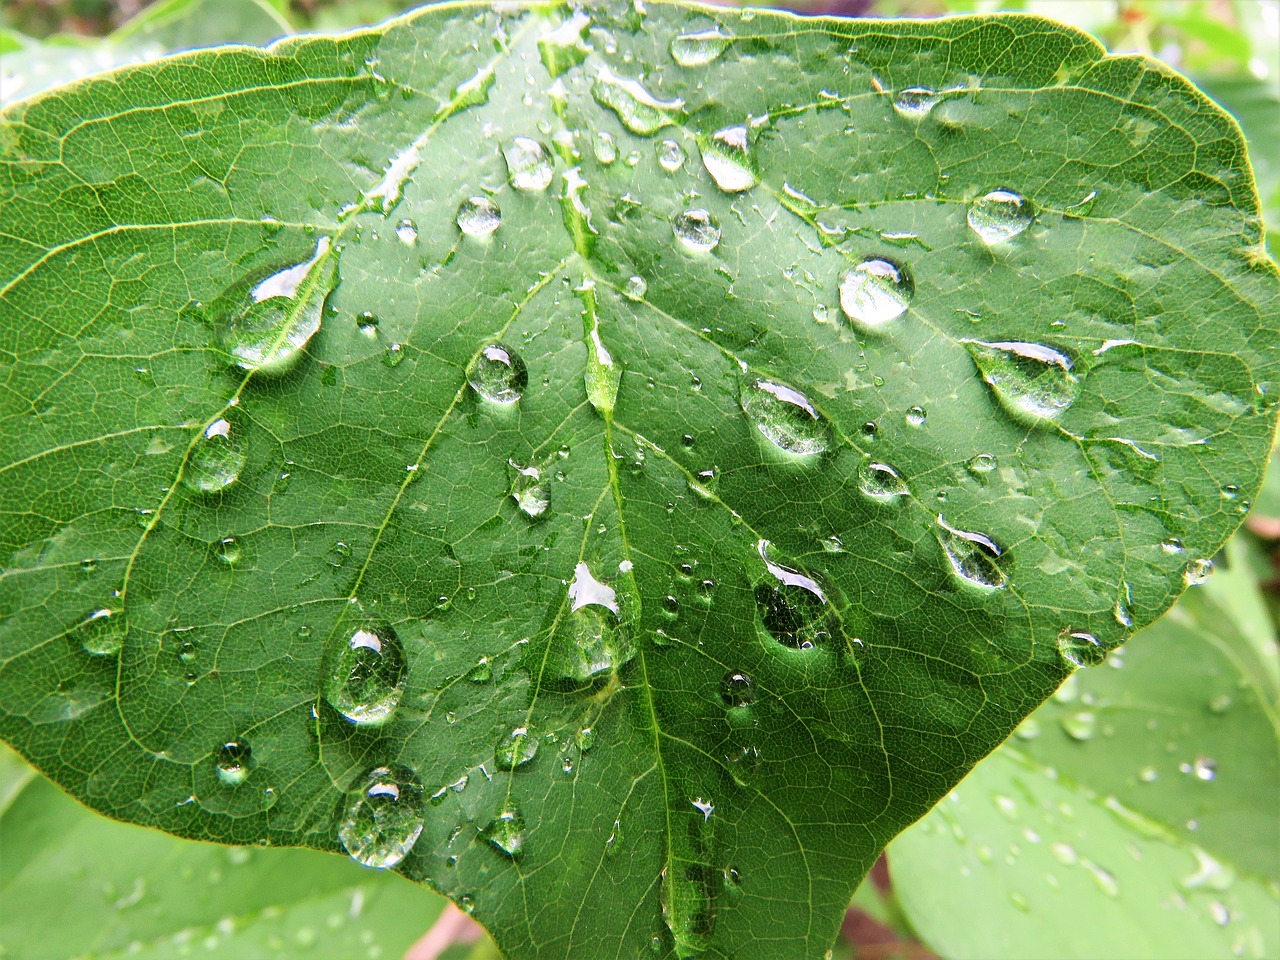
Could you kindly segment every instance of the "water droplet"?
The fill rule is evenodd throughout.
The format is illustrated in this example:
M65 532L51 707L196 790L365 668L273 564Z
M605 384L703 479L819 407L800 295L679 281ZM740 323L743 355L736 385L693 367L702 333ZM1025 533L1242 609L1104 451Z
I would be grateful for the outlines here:
M673 38L670 44L670 53L674 61L679 65L686 68L702 66L711 63L720 57L732 41L733 36L717 26L707 30L681 34Z
M183 481L190 489L203 493L217 493L228 487L238 479L247 459L247 445L242 436L243 431L225 418L219 418L206 427L193 446L186 466L183 472Z
M1033 205L1018 193L1005 189L997 189L974 201L970 204L967 216L969 226L985 244L992 245L1006 241L1026 230L1032 223L1034 216Z
M857 481L860 492L871 500L886 504L895 502L901 498L910 494L909 487L899 473L891 466L881 463L868 461L859 466Z
M591 50L583 42L584 35L590 24L590 17L578 10L554 29L542 35L537 42L541 60L553 78L559 77L565 71L583 62Z
M991 343L969 340L963 342L983 377L992 389L1001 405L1007 412L1019 420L1033 422L1058 417L1076 398L1080 382L1072 372L1072 363L1066 355L1054 349L1040 344L1017 342L1001 342Z
M602 130L597 132L594 143L594 151L597 161L604 165L611 165L617 160L618 152L615 139L611 133Z
M513 860L521 855L525 842L524 831L524 819L517 809L509 807L499 813L482 831L484 838L497 849Z
M1212 918L1217 925L1225 927L1230 924L1232 917L1231 913L1228 907L1220 902L1216 901L1212 901L1209 905L1208 909ZM1243 950L1232 950L1237 956L1243 954Z
M1091 711L1079 711L1062 717L1060 721L1063 731L1073 739L1080 742L1087 741L1092 738L1096 730L1097 722L1096 714Z
M216 759L216 774L219 781L225 785L234 787L244 782L249 775L251 755L250 745L244 741L228 741L219 747Z
M668 172L674 172L682 168L686 158L685 152L681 146L676 140L667 138L656 144L655 149L659 165Z
M1228 694L1222 694L1212 698L1209 702L1208 707L1211 712L1217 714L1222 714L1227 712L1233 705L1233 698Z
M876 329L904 314L915 291L914 280L906 267L888 259L876 257L867 257L841 275L839 286L840 305L847 318L869 329Z
M1184 581L1189 586L1200 586L1207 582L1214 568L1213 560L1203 558L1192 561L1184 570Z
M1096 635L1085 632L1072 632L1064 631L1057 638L1057 648L1062 659L1075 668L1095 666L1107 658L1107 650Z
M497 204L490 198L483 196L473 196L465 199L460 203L456 217L456 222L459 228L464 234L474 237L486 237L494 233L501 225L501 212Z
M538 749L537 735L524 726L519 726L505 733L499 741L495 751L495 764L499 770L513 770L526 764L534 758Z
M402 219L397 225L395 230L397 238L406 245L411 246L415 245L418 239L418 231L416 226L412 220L408 219Z
M664 127L676 124L684 115L684 103L681 99L661 100L655 97L637 81L618 76L602 65L592 86L592 95L600 105L612 110L631 133L649 137Z
M1119 894L1119 885L1115 878L1110 872L1089 860L1081 857L1080 866L1088 871L1099 888L1108 896L1116 898Z
M708 211L701 209L691 209L678 214L674 219L672 225L674 234L684 247L693 252L700 253L712 251L718 246L721 238L721 231L715 219Z
M550 505L550 484L541 467L535 466L521 467L513 461L508 461L512 474L512 482L510 495L522 513L531 519L535 519L544 515Z
M214 543L213 548L214 556L228 567L233 567L239 564L243 558L243 549L240 541L233 537L224 537Z
M998 465L997 459L994 455L987 453L981 453L967 461L966 466L969 472L977 476L990 473L996 469Z
M759 432L779 450L799 456L811 456L824 453L830 444L830 433L826 422L804 395L790 387L770 381L757 380L741 389L740 402L741 408Z
M770 544L768 540L759 540L757 549L773 580L757 584L754 594L762 622L771 635L782 644L799 649L809 649L829 639L830 635L829 613L825 593L813 578L799 571L776 563L769 558Z
M356 321L359 332L366 337L370 339L375 339L378 334L378 329L380 321L378 317L370 311L364 311L356 317Z
M326 554L326 563L331 567L335 569L339 569L344 566L350 557L352 552L350 546L343 541L336 541L329 549Z
M338 833L339 840L352 858L365 866L383 869L393 867L402 861L416 842L424 826L423 790L412 771L400 765L377 766L359 778L348 792L344 815Z
M1174 555L1181 554L1184 550L1183 542L1178 537L1168 537L1160 543L1160 547L1165 553Z
M93 656L109 657L117 655L122 647L127 628L122 615L110 609L99 609L91 614L76 630L81 645L85 652Z
M1224 891L1230 888L1235 880L1235 874L1233 870L1210 855L1199 847L1193 846L1191 850L1196 859L1197 865L1196 872L1182 879L1181 884L1186 889L1193 890L1202 889Z
M743 192L757 185L761 180L750 148L749 133L746 126L736 125L721 129L710 136L698 139L703 162L706 169L721 190L731 193Z
M938 537L954 574L963 581L985 590L997 589L1006 586L1008 578L1008 555L990 536L977 532L960 530L947 524L940 516L937 521L941 531Z
M350 631L339 634L331 650L324 691L325 698L334 709L352 723L364 726L377 726L386 722L392 715L401 698L406 680L407 666L402 646L394 630L388 624L371 622Z
M927 116L942 98L937 92L928 87L917 86L907 88L899 92L893 103L894 110L902 117L913 120L920 120Z
M513 404L520 400L528 383L528 375L526 365L518 353L500 343L485 345L477 354L468 368L468 381L478 395L491 402L504 405Z
M588 752L594 744L595 740L595 735L594 730L590 727L583 727L576 732L575 737L575 744L582 753Z
M1192 771L1197 778L1203 781L1211 781L1216 778L1217 770L1217 765L1216 761L1209 757L1201 755L1196 757L1192 767Z
M753 680L749 675L739 672L730 672L725 674L721 684L721 697L725 704L732 708L748 707L756 701L756 693Z
M927 412L923 407L917 406L913 406L907 410L904 416L904 420L909 426L916 427L923 426L927 419ZM939 495L939 499L945 500L945 496Z
M644 277L638 275L634 275L628 278L626 285L623 290L623 294L628 300L637 301L643 300L647 292L648 286L647 282Z
M509 181L514 188L525 191L541 191L548 188L554 176L554 164L548 148L537 140L523 136L517 136L502 149L508 170Z
M228 312L221 336L222 346L235 364L243 369L268 374L282 373L291 368L308 342L320 327L324 300L337 282L336 256L330 254L330 240L322 236L311 259L284 268L254 284L248 293L247 300Z
M570 615L566 630L570 640L569 649L562 651L561 673L573 680L587 681L618 668L631 659L635 652L630 629L631 611L623 607L627 593L620 596L618 591L595 577L586 562L579 562L568 588ZM631 575L629 570L619 576L628 581Z

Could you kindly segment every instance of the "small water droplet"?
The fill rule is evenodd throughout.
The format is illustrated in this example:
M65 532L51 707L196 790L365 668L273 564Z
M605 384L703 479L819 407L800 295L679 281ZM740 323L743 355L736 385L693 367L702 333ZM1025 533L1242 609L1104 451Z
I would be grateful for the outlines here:
M492 235L501 225L502 219L500 209L496 202L486 196L472 196L463 200L458 207L456 222L459 228L464 234L474 237L486 237Z
M992 538L979 532L959 530L947 524L940 516L937 521L941 531L938 537L954 574L963 581L985 590L997 589L1006 586L1008 579L1008 555Z
M513 807L508 807L499 813L481 832L485 839L497 849L512 859L517 859L522 853L525 841L524 831L525 827L523 818L519 811Z
M369 622L337 636L329 654L324 692L325 698L334 709L353 724L364 726L380 726L392 716L404 690L407 668L404 652L398 637L390 625L380 622Z
M1181 554L1184 550L1183 542L1178 537L1168 537L1160 543L1160 547L1165 553L1174 555Z
M80 643L85 652L93 656L105 657L114 656L120 652L127 629L123 616L118 612L104 608L93 612L76 630Z
M813 456L827 451L830 441L830 433L827 423L805 396L793 388L768 380L757 380L741 389L740 406L761 435L781 451L798 456Z
M532 761L538 750L537 735L524 726L519 726L505 733L499 741L495 751L495 764L499 770L513 770Z
M416 226L412 220L406 218L401 220L397 225L395 230L397 238L403 243L409 246L416 245L418 238L418 231Z
M590 727L583 727L576 732L575 737L575 744L582 753L588 752L594 744L595 740L595 731Z
M894 468L884 463L868 461L859 466L857 481L859 491L868 498L879 503L888 504L896 502L902 497L910 495L910 490L906 482Z
M611 165L617 160L618 152L615 139L610 132L602 130L597 132L594 142L594 153L598 161L603 165Z
M412 771L400 765L376 766L360 777L348 792L343 818L338 831L339 840L352 858L367 867L387 869L401 862L416 842L424 826L423 790Z
M964 344L986 383L991 387L1002 407L1015 418L1033 423L1058 417L1072 404L1078 392L1079 381L1072 371L1072 363L1066 355L1052 348L1040 344L1017 342L988 342L965 340Z
M639 301L643 300L647 292L648 284L644 277L637 275L633 275L627 279L626 285L623 290L623 294L628 300L635 301Z
M525 136L517 136L502 148L508 171L508 179L512 186L523 191L541 191L548 188L554 177L554 164L548 148L539 141Z
M757 185L761 179L750 147L749 133L746 126L736 125L718 130L709 137L699 137L699 145L704 166L721 191L732 193L743 192Z
M724 52L732 41L733 37L718 25L710 29L677 35L670 43L670 53L674 61L679 65L686 68L702 66L717 60Z
M1058 636L1057 647L1060 657L1074 668L1095 666L1105 660L1108 652L1097 636L1090 633L1065 631Z
M993 472L998 467L998 460L994 455L987 453L981 453L967 461L966 466L970 473L979 476Z
M225 785L234 787L244 782L249 775L251 755L251 746L245 741L228 741L219 747L216 759L216 774L219 781Z
M701 209L690 209L677 215L672 224L674 234L683 246L690 251L700 253L712 251L718 246L721 238L721 231L715 219L708 211Z
M528 384L528 373L525 363L518 353L501 343L485 345L477 354L468 368L468 381L478 395L491 402L504 405L513 404L520 400Z
M1108 896L1116 898L1119 894L1119 885L1115 878L1110 872L1089 860L1082 858L1079 865L1088 871L1099 888Z
M724 703L731 708L737 708L748 707L756 701L756 693L753 680L749 675L739 672L730 672L725 674L721 684L721 696Z
M1184 581L1189 586L1200 586L1207 582L1213 571L1214 565L1211 559L1201 558L1192 561L1186 568L1184 572Z
M243 549L239 540L234 537L224 537L215 542L213 551L218 560L228 567L234 567L240 563L243 558Z
M507 461L513 474L510 495L522 513L533 520L545 515L550 503L550 484L541 467L537 466L521 467L513 461Z
M684 103L681 99L661 100L655 97L636 80L619 77L606 67L600 66L591 89L592 95L600 105L612 110L631 133L649 137L664 127L676 124L684 115Z
M356 317L356 321L359 332L366 337L370 339L375 339L378 334L378 329L380 321L378 317L370 311L364 311Z
M339 569L344 566L349 559L352 552L350 546L343 541L336 541L329 549L326 554L326 563L331 567L335 569Z
M1231 696L1227 694L1222 694L1212 698L1209 702L1208 707L1211 712L1217 714L1222 714L1227 712L1233 705L1233 700Z
M1097 721L1096 714L1091 711L1080 711L1063 716L1060 720L1062 728L1072 739L1081 742L1089 741L1096 731Z
M873 330L905 313L915 290L914 280L905 266L885 258L867 257L841 275L839 283L840 308L849 319Z
M1014 190L998 189L990 192L970 204L967 216L968 225L985 244L992 245L1006 241L1024 232L1031 224L1034 218L1032 204Z
M754 594L761 619L768 632L781 644L799 649L810 649L830 638L829 612L825 594L816 580L801 571L778 564L769 558L771 544L766 540L759 540L757 549L772 579L756 585Z
M1192 771L1197 778L1203 781L1211 781L1215 779L1217 774L1217 764L1215 760L1209 757L1201 755L1196 757L1192 767Z
M904 89L898 93L893 104L894 110L902 117L913 120L920 120L927 116L942 98L938 93L929 87L916 86Z
M291 368L320 326L324 300L337 282L336 256L330 255L330 240L322 236L311 259L281 269L253 285L245 298L229 294L237 304L227 313L222 330L221 344L233 362L242 369L269 374L282 373Z
M1078 858L1076 851L1071 845L1064 843L1058 842L1051 845L1049 849L1056 860L1065 866L1069 866L1073 865L1077 862Z
M681 146L676 140L668 138L656 143L655 149L659 165L668 172L674 172L682 168L686 158L685 152Z
M219 418L204 429L192 449L183 476L184 483L191 489L201 493L216 493L224 490L238 479L247 459L247 443L243 440L242 430L226 418Z

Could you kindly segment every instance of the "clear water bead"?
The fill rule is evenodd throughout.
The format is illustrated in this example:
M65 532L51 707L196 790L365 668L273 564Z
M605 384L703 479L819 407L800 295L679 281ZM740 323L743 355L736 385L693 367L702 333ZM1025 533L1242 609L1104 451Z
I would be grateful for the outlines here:
M468 368L468 381L474 391L485 400L502 405L514 404L520 400L528 384L527 366L517 352L501 343L494 343L485 346L476 354Z
M901 90L894 99L893 108L902 117L913 120L919 120L927 117L933 109L942 98L934 89L924 86L913 86Z
M699 144L704 165L708 172L721 190L731 193L743 192L755 186L761 181L750 146L749 131L745 125L735 125L718 130L709 137L700 138Z
M183 473L183 482L189 488L201 493L218 493L230 486L238 479L247 459L247 445L243 438L241 429L226 418L219 418L204 429L194 445Z
M460 203L456 217L456 222L459 228L464 234L474 237L486 237L491 235L501 226L502 218L498 204L486 196L473 196L465 199Z
M830 443L830 431L826 421L802 393L786 385L766 380L757 380L741 389L740 406L757 431L779 450L789 454L805 457L813 456L826 452Z
M857 480L859 491L869 499L879 503L888 504L896 502L902 497L910 495L910 490L906 482L895 469L887 464L868 461L859 466Z
M399 638L389 624L370 622L342 632L336 637L327 657L328 662L324 692L325 698L334 709L351 723L362 726L378 726L384 724L393 714L402 696L407 674L407 664Z
M82 649L91 656L100 657L112 657L117 655L122 648L126 629L123 615L116 611L104 608L94 612L75 629Z
M1079 381L1074 373L1071 359L1058 350L1041 344L1022 342L987 342L970 340L963 342L984 380L992 389L1002 407L1015 418L1030 423L1055 419L1071 406L1079 391Z
M840 306L849 319L869 329L876 329L905 313L914 294L914 281L907 267L885 258L867 257L841 275L839 286Z
M717 60L729 46L733 39L732 35L719 26L710 29L680 34L673 38L669 48L671 56L676 63L685 68L703 66Z
M759 556L764 561L769 577L755 587L754 594L761 621L771 636L781 644L798 649L810 649L828 640L831 632L830 612L825 594L815 579L800 570L775 562L770 557L771 544L766 540L760 540L757 545Z
M500 812L496 817L485 826L481 832L484 837L491 845L511 859L519 858L523 850L525 842L525 825L523 817L515 807L508 807Z
M536 519L545 515L550 503L550 486L549 479L545 477L543 468L536 466L521 467L513 461L508 461L512 474L511 496L520 511L531 519Z
M246 780L250 772L251 746L245 741L234 740L223 743L218 749L215 762L217 779L226 786L237 786Z
M947 524L943 518L938 517L938 538L954 575L964 582L984 590L992 590L1006 587L1008 580L1008 554L990 537L980 532L960 530Z
M495 750L495 764L498 769L508 771L523 766L533 760L538 750L538 735L525 726L519 726L508 731L500 739Z
M1017 192L1005 189L996 189L971 202L967 215L968 224L975 234L987 245L994 245L1008 240L1024 232L1033 223L1034 213L1031 203Z
M420 835L424 825L424 791L411 770L401 765L376 766L360 777L348 792L338 836L342 845L353 859L367 867L386 869L398 865L410 851Z
M502 148L508 171L508 179L512 186L523 191L541 191L548 188L554 178L554 165L550 152L547 147L537 140L523 136L517 136Z
M655 149L659 165L668 172L674 172L682 168L686 158L685 152L679 143L675 139L666 138L656 144Z
M721 238L721 231L716 220L708 211L701 209L690 209L677 215L673 221L673 231L676 237L685 248L696 253L710 252L718 246Z
M636 80L624 78L614 74L608 67L600 66L591 89L592 95L600 105L612 110L631 133L643 136L651 136L664 127L676 124L684 115L684 102L679 99L663 100L654 96Z

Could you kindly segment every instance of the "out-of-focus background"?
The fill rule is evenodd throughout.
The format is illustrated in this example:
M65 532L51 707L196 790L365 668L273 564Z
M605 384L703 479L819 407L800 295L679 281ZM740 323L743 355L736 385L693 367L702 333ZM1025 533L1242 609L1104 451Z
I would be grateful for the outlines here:
M394 875L362 871L339 858L307 851L227 848L179 840L91 815L0 745L0 958L255 958L493 960L498 953L469 918L440 898ZM1053 17L1092 33L1114 52L1152 54L1188 75L1239 120L1250 142L1272 252L1280 244L1280 0L796 0L778 5L803 13L909 18L1018 10ZM382 20L418 4L412 0L0 0L0 106L91 73L185 49L227 42L264 43L293 32L338 30ZM1032 941L1019 941L1007 900L1023 913L1015 892L991 902L992 911L954 909L957 898L929 888L929 876L943 873L929 823L959 831L945 804L897 841L853 899L833 960L924 960L937 956L1025 956L1018 944L1037 940L1050 956L1056 922L1078 931L1101 923L1086 909L1065 918L1026 916ZM1227 632L1255 636L1264 674L1276 675L1275 625L1280 619L1280 472L1274 469L1244 529L1218 560L1220 571L1207 601L1188 597L1173 615L1130 644L1135 662L1157 644L1220 644ZM1221 927L1258 919L1226 905L1234 874L1210 858L1180 882L1185 893L1209 890L1208 915ZM1048 709L1073 741L1084 737L1071 723L1077 703L1096 704L1068 683ZM1146 945L1127 941L1123 923L1108 932L1094 929L1098 948L1146 956ZM1260 944L1242 934L1225 942L1236 956L1259 956ZM1197 760L1183 771L1189 780L1212 781L1216 768ZM1035 716L1018 731L1024 741L1039 735ZM1142 928L1161 923L1154 916L1130 918ZM1190 637L1154 636L1180 626ZM1217 698L1209 709L1230 710L1230 699ZM1009 935L991 940L991 924ZM1275 903L1260 910L1274 918Z

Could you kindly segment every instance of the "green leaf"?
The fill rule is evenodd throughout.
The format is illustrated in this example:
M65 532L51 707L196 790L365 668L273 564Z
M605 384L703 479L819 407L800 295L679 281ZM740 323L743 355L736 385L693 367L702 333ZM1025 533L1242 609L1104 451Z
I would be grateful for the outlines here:
M335 849L431 884L474 911L509 956L632 955L821 956L854 889L886 841L927 810L1075 668L1162 613L1242 518L1226 489L1253 496L1276 428L1276 269L1260 252L1255 195L1237 127L1183 80L1140 58L1107 58L1088 37L1035 17L880 23L658 7L572 10L437 6L368 31L178 56L33 98L0 115L0 295L5 446L0 489L0 734L91 807L185 836Z
M1280 948L1280 845L1276 843L1275 797L1280 794L1280 729L1274 678L1235 617L1244 579L1215 595L1207 586L1187 595L1165 619L1147 629L1110 660L1119 670L1100 667L1070 677L1055 697L1019 727L1019 736L984 762L925 819L894 841L889 856L899 901L924 940L945 957L1270 957Z
M181 840L96 816L68 798L42 777L27 782L0 816L5 855L0 875L0 954L28 960L76 958L167 958L191 955L232 960L248 957L316 958L398 957L431 926L444 901L392 875L373 873L316 852L217 846Z

